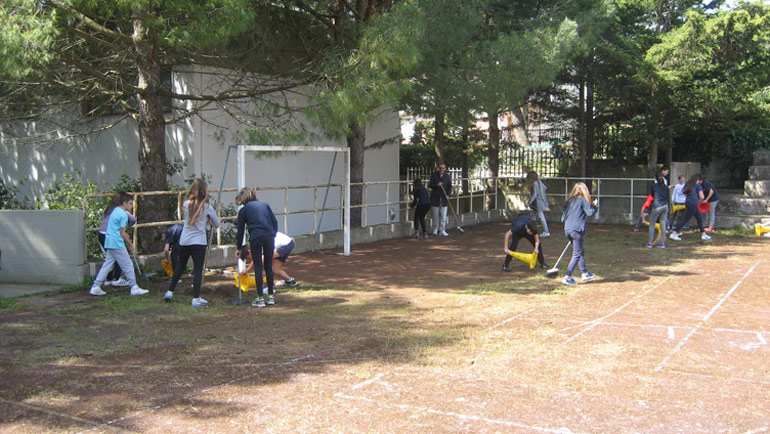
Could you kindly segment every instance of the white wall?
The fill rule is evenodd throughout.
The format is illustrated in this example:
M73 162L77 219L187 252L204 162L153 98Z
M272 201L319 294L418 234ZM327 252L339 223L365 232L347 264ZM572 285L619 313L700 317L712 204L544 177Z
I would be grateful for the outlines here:
M0 138L0 176L8 187L14 185L20 188L19 197L40 198L56 179L62 179L63 174L79 170L84 178L98 182L102 189L115 184L123 171L133 178L139 178L138 151L138 136L135 124L131 119L122 121L108 130L85 137L61 140L56 144L43 147L18 146L13 134L3 134ZM212 103L200 115L166 128L166 151L168 161L179 157L188 164L185 173L172 179L175 184L182 185L184 178L193 174L210 176L212 183L209 189L218 189L222 178L228 146L244 142L239 135L245 127ZM306 153L258 157L252 153L247 158L247 185L257 187L326 184L329 178L333 153ZM366 150L364 176L366 181L395 181L399 179L398 139L379 149ZM202 72L180 70L174 74L175 91L207 92L222 86L218 75L209 70ZM366 128L368 144L399 136L399 118L396 110L387 108L378 112L376 117ZM290 232L294 234L312 231L312 215L290 216ZM237 157L234 149L230 154L229 162L224 180L224 188L237 188ZM289 210L312 209L312 191L308 190L289 199ZM30 122L13 125L16 131L25 131L30 135L49 130L51 126ZM284 209L283 193L266 193L260 193L260 199L268 201L276 211ZM343 155L338 155L331 183L342 183L344 179ZM330 212L325 215L322 229L338 229L339 213ZM369 209L369 225L386 221L386 209ZM345 140L318 139L313 146L345 146ZM340 201L338 189L329 192L329 204L338 205ZM234 193L223 196L223 204L233 203ZM96 121L104 125L115 122L116 118L103 118ZM391 190L392 200L397 199L398 189L394 186ZM373 197L369 202L385 202L383 198ZM318 204L320 208L324 191L319 191ZM295 94L298 103L302 103L302 95ZM250 107L239 107L246 112Z

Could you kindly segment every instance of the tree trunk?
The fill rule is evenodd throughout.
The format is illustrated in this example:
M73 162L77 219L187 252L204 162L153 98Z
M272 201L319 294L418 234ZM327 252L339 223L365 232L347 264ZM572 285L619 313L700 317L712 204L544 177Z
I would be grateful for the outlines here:
M525 104L511 110L513 116L515 121L513 128L514 139L518 145L525 147L530 145L528 138L528 125L527 123L528 109L526 104Z
M586 76L586 89L584 125L585 147L585 160L593 160L595 153L594 145L595 143L594 116L594 95L593 76L589 65Z
M168 189L166 170L165 135L165 120L163 114L160 77L160 67L156 61L154 44L141 20L134 20L134 44L137 54L138 87L143 90L136 94L138 106L136 120L138 125L140 146L139 154L140 178L142 191L164 191ZM138 221L164 221L169 219L168 206L169 201L163 196L149 196L137 201ZM162 250L162 243L153 241L153 228L146 228L139 231L141 249L142 253L153 253Z
M436 115L434 123L434 148L436 155L436 162L435 166L437 167L441 164L445 163L445 145L444 141L445 123L445 114L442 112Z
M363 203L364 159L365 146L366 136L365 127L360 125L358 122L354 121L349 124L347 144L350 149L351 193L351 227L358 227L362 226L362 208L355 207Z
M583 80L579 85L579 96L580 118L578 124L578 138L579 157L580 177L585 178L586 176L586 142L585 137L586 125L585 95L585 84Z
M489 112L489 132L488 155L488 161L489 167L488 172L488 176L486 180L486 191L490 194L487 198L485 205L485 210L490 210L494 209L496 196L496 182L499 172L499 154L500 132L498 122L498 112L495 110Z

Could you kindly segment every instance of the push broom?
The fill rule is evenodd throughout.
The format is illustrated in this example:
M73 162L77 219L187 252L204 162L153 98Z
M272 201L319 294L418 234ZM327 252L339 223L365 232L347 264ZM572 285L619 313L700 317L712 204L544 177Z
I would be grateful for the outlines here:
M555 264L552 268L546 271L545 276L548 277L552 277L558 274L558 266L563 257L571 243L570 239Z

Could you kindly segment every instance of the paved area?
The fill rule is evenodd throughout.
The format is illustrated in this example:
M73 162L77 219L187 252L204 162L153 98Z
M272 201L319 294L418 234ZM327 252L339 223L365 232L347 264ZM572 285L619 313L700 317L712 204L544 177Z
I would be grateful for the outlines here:
M52 291L59 290L67 285L53 284L35 284L13 283L0 283L0 297L8 298Z

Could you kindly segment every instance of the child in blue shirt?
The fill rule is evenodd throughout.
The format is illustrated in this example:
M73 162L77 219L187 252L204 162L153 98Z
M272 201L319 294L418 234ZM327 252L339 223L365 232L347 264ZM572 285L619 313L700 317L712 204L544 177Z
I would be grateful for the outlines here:
M119 206L115 207L110 214L105 235L105 241L104 245L106 258L99 271L90 290L90 295L101 296L107 294L100 288L116 262L120 267L129 282L131 295L143 295L150 292L137 286L133 265L128 251L133 251L134 247L126 231L129 220L127 212L133 208L134 200L132 196L125 192L120 192L118 198Z

